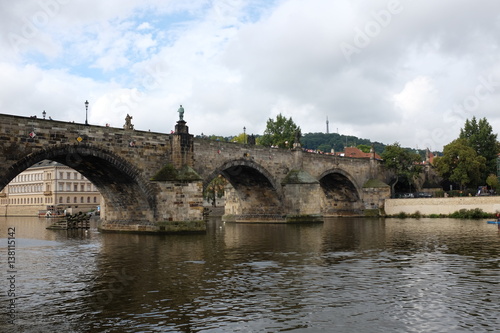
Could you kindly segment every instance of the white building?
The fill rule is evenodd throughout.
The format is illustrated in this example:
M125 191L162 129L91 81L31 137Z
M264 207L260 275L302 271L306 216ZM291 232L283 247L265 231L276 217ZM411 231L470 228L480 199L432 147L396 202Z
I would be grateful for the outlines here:
M81 211L86 212L96 210L101 201L101 196L99 192L92 183L76 171L65 165L52 161L44 160L27 169L14 178L0 193L0 216L35 216L42 212L49 210L53 213L67 211L73 213Z

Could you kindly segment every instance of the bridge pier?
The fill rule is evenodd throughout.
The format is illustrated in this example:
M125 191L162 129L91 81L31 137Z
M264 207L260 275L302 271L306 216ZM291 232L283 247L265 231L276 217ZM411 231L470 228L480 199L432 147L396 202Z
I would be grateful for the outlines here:
M186 168L178 170L169 165L162 170L169 169L170 177L160 179L161 173L153 182L156 188L156 201L152 209L145 209L141 211L136 211L131 207L115 207L105 202L101 208L102 219L98 227L100 232L125 232L148 233L206 233L206 224L203 219L202 182L192 169Z
M152 209L140 212L139 215L144 218L128 220L126 216L117 216L111 212L106 212L106 219L111 219L101 224L99 230L105 232L133 232L156 233L206 233L206 224L203 218L203 185L202 178L192 169L193 163L193 137L189 132L185 121L181 118L175 126L175 132L170 136L171 152L168 161L150 180L155 189L155 202L151 204ZM124 209L124 214L134 214L129 209ZM184 112L182 105L178 113Z
M321 213L321 204L322 190L319 181L314 178L304 170L291 170L282 183L284 198L284 206L287 213L286 218L286 222L299 222L303 223L308 222L323 222L323 216Z
M114 210L110 211L107 205L102 206L102 213L105 217L99 225L98 229L102 232L122 232L145 233L206 233L206 223L203 219L203 212L202 181L190 181L180 178L176 180L162 181L155 181L158 190L156 200L155 210L145 211L140 213L145 218L135 219L130 216L130 210L126 210L120 214L116 214Z

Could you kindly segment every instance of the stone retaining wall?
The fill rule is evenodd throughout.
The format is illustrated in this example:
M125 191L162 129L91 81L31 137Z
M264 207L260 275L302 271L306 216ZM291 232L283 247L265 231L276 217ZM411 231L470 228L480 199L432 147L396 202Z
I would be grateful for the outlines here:
M385 199L385 213L388 215L395 215L401 213L412 214L418 212L423 215L438 214L450 214L461 209L467 209L467 210L479 208L488 213L494 213L500 210L500 196L487 196L483 197L465 197L443 198L419 198L397 199Z

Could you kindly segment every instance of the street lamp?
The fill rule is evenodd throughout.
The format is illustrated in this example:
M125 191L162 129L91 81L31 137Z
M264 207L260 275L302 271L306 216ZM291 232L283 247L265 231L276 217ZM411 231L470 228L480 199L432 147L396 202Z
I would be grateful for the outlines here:
M43 119L45 119L46 115L46 111L44 110L42 113Z
M246 127L243 127L244 133L244 144L246 144Z
M87 99L85 103L86 112L86 116L85 125L88 125L88 107L89 103Z

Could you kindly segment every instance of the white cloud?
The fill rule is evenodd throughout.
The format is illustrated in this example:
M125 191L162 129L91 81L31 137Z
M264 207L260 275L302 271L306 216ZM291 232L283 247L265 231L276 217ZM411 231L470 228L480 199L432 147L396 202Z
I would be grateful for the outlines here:
M137 30L152 30L153 28L153 26L148 22L144 22L140 24L137 28Z
M423 116L435 107L438 92L433 86L432 79L428 77L420 76L407 83L402 91L394 96L394 103L397 109L402 110L403 118L409 120L417 116Z
M186 108L185 118L193 133L237 135L245 125L249 133L263 133L267 119L279 112L292 117L305 133L326 130L325 120L328 115L331 130L389 143L397 141L407 146L431 145L435 150L454 139L467 116L487 117L495 131L500 124L497 108L500 102L500 84L494 85L485 98L465 112L455 112L453 107L469 102L482 78L492 77L493 83L500 82L499 49L500 3L489 1L480 5L466 0L421 1L397 0L317 0L247 1L243 0L207 1L116 0L79 2L63 0L0 2L0 70L0 103L5 113L29 115L46 109L60 119L77 120L82 118L83 102L87 99L91 102L90 117L92 123L122 127L126 113L131 113L136 128L168 132L175 124L179 103ZM368 35L368 41L347 59L340 46L344 43L355 44L360 32ZM117 106L117 102L129 99L125 105ZM12 36L21 36L17 45Z

